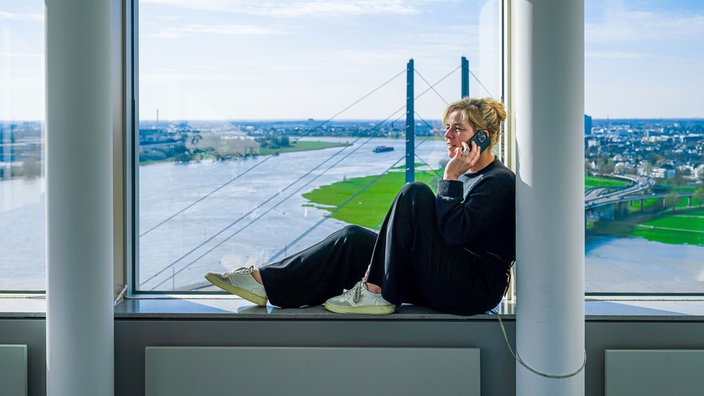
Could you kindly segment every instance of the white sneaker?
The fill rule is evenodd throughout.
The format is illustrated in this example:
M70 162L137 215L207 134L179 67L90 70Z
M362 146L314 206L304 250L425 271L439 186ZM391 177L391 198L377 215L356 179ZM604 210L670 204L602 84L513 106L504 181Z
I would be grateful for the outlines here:
M254 268L252 265L250 268L244 267L239 268L223 273L217 273L209 272L204 277L213 284L231 293L239 296L260 306L266 306L267 302L267 296L263 285L258 283L252 275Z
M343 314L392 314L395 310L395 306L387 301L379 294L370 292L367 287L365 281L360 281L351 289L346 291L340 295L327 300L325 304L325 308L332 312Z

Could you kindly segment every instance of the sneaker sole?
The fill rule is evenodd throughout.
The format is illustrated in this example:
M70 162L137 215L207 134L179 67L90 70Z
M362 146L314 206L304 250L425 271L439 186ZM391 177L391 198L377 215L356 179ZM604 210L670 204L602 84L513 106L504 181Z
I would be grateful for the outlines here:
M210 274L206 274L205 277L208 281L224 290L243 298L247 300L260 306L266 306L267 302L267 298L255 294L247 290L236 287L229 283L221 281L220 279Z
M379 315L383 315L390 314L395 312L395 308L393 305L373 306L361 306L357 307L347 306L342 306L334 305L326 303L324 306L327 310L335 313L344 314L360 314Z

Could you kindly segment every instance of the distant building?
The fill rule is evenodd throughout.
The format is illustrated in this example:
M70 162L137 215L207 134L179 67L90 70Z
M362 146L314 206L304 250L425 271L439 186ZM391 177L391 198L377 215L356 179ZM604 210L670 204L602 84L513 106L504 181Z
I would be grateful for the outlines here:
M655 178L668 179L674 177L676 173L675 167L669 164L664 164L660 167L656 167L652 169L650 176Z
M588 115L585 114L584 117L584 134L587 135L591 135L592 131L592 117Z

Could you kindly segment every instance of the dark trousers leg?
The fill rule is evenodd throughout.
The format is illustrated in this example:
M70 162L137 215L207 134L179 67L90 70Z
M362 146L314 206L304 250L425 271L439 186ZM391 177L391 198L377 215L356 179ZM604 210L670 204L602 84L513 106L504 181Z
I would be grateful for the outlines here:
M369 271L368 282L382 286L382 295L388 301L397 305L407 302L431 307L445 312L461 314L471 314L484 309L481 305L487 291L482 270L474 261L467 252L460 247L449 246L444 243L438 230L435 206L435 196L427 185L419 183L412 183L406 185L399 193L385 219L376 242Z
M368 278L369 282L381 286L383 297L396 305L406 302L421 304L425 303L425 299L419 291L418 279L414 267L433 261L439 237L437 229L435 209L435 196L427 185L420 183L412 183L406 185L397 195L381 227L373 252Z
M332 234L322 241L302 251L275 263L261 267L260 271L270 303L284 308L323 304L328 298L341 294L344 289L349 289L362 279L368 267L377 234L359 226L348 226Z

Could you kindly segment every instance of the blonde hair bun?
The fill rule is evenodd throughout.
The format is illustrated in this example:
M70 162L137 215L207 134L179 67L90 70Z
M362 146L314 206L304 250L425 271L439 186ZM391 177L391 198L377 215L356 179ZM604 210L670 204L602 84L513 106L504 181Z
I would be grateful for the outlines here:
M503 103L490 97L480 98L475 98L465 97L448 105L443 115L442 121L445 126L449 114L456 110L461 110L463 119L468 121L471 126L476 130L481 129L486 130L490 137L492 143L491 147L499 141L501 130L501 123L505 120L507 115Z

